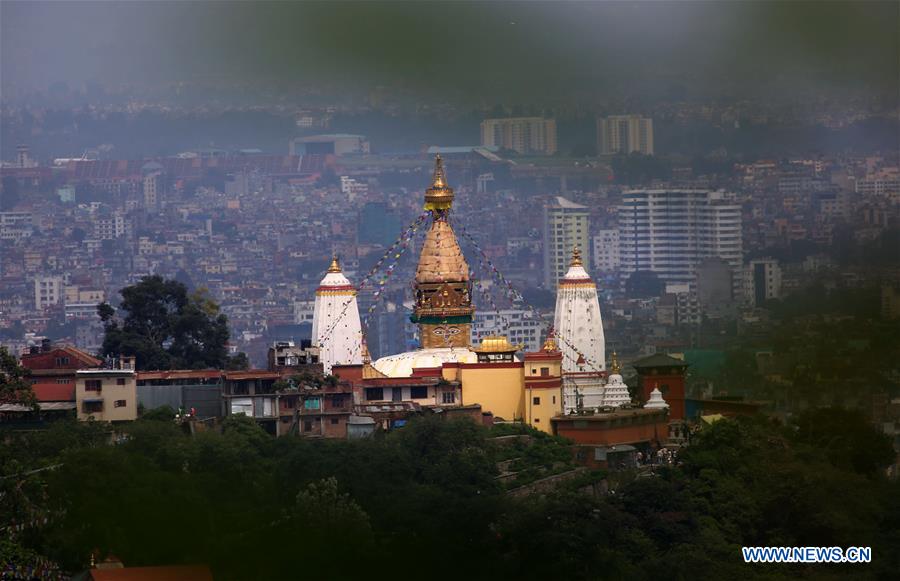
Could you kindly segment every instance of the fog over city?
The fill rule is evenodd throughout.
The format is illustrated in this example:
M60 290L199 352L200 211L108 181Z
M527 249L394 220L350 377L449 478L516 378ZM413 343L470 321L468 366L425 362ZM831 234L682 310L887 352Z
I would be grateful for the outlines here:
M376 579L401 576L431 579L888 579L900 569L900 9L897 1L435 1L0 1L0 579L114 580Z

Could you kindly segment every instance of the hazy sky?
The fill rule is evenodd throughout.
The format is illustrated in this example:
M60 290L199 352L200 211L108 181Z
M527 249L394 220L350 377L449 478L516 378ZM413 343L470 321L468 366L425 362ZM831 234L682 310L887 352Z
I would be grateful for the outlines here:
M432 94L456 90L503 94L541 94L645 83L668 76L702 84L725 76L752 84L817 82L848 86L873 83L883 89L897 88L899 51L898 40L899 2L487 2L159 2L4 1L0 2L0 70L3 92L43 88L60 79L76 86L85 81L167 83L202 78L237 84L285 82L312 86L322 81L368 85L400 85Z

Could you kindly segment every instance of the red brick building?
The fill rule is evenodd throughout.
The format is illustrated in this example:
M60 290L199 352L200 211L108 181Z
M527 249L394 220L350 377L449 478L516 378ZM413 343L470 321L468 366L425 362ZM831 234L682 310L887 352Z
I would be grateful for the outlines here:
M651 392L658 387L663 398L670 406L669 415L671 420L682 420L686 418L685 399L685 374L689 364L684 361L662 353L658 353L633 362L633 367L637 370L639 381L639 393L642 403L649 401Z

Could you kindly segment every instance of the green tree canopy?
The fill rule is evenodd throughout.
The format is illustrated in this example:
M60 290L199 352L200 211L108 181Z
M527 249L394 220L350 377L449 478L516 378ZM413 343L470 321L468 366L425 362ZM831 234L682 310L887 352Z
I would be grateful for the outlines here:
M105 324L105 336L102 349L102 355L113 356L126 355L135 356L138 370L222 368L231 364L226 347L229 337L227 317L221 313L217 304L202 289L189 294L186 285L154 275L145 277L138 283L120 290L123 299L118 310L125 315L117 319L115 309L105 302L98 307L98 313Z
M26 405L35 405L36 400L30 383L25 378L28 372L18 364L16 358L9 353L5 347L0 347L0 403L8 403Z

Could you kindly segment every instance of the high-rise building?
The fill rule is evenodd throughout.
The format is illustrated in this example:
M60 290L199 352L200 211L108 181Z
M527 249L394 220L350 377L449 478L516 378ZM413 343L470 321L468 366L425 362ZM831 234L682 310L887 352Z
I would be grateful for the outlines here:
M475 314L472 327L472 344L477 344L487 337L501 335L506 335L511 343L515 345L521 345L525 352L538 352L542 347L542 335L547 325L532 311L525 309L503 309L501 310L486 310Z
M493 146L513 150L521 154L531 154L554 155L557 150L557 131L555 119L545 119L541 117L520 117L515 118L485 119L481 124L481 145L486 146Z
M564 276L568 269L570 256L576 247L580 250L585 261L590 264L589 212L587 207L573 202L565 198L557 196L544 208L543 248L544 256L544 286L549 290L555 289L559 280Z
M64 278L57 276L41 276L34 279L35 307L38 312L49 306L59 304L64 299Z
M654 155L654 143L653 120L637 115L621 115L602 118L597 119L597 132L598 154L605 155L621 153L626 154L635 152L647 155Z
M28 145L21 144L16 146L16 160L15 167L20 168L30 168L37 167L37 163L30 155L30 149Z
M735 273L739 273L742 266L742 233L741 206L728 194L717 191L695 190L632 190L623 193L623 202L619 207L619 244L622 276L641 271L654 271L665 283L692 283L695 279L695 269L702 259L709 257L719 257L726 261ZM740 276L734 276L736 283L740 280Z
M773 258L761 258L750 261L747 271L747 295L752 305L761 307L765 301L781 297L782 276L781 269L777 260Z
M604 229L598 231L593 238L593 253L594 259L593 264L596 271L603 272L613 272L617 271L620 265L619 242L619 233L618 229Z

